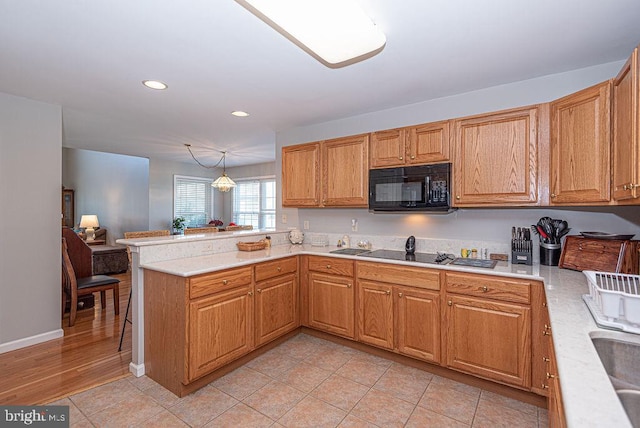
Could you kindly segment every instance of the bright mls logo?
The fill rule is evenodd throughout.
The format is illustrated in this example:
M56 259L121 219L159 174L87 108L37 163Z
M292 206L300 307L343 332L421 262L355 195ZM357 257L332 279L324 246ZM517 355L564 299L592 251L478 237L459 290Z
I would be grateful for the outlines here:
M54 428L55 427L69 427L69 406L0 406L0 427L13 427L26 426Z

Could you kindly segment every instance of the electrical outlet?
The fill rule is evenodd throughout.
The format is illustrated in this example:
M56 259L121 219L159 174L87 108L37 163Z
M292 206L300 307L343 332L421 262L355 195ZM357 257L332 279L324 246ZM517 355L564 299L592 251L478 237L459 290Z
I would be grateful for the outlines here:
M356 218L352 218L354 219L351 219L351 227L353 232L357 232L358 230L358 220Z
M306 219L303 223L303 229L305 230L309 230L309 221L307 220Z
M281 219L282 223L285 224L287 223L287 216L286 214L282 214Z

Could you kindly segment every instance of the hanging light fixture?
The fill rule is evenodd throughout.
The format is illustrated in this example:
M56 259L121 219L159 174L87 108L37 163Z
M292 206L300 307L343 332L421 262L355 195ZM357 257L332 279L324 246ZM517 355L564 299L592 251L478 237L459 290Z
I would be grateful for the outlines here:
M222 192L229 192L233 188L237 186L235 182L226 174L226 151L222 151L222 157L216 164L212 166L208 166L203 164L197 160L191 150L191 144L185 144L189 152L198 165L210 169L218 167L220 163L223 163L223 174L212 183L212 186Z

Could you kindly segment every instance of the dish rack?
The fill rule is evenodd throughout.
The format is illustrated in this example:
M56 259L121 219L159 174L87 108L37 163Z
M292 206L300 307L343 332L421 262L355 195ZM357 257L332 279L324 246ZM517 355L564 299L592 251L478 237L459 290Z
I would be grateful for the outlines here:
M314 246L327 246L328 244L328 235L324 234L313 234L311 237L311 245Z
M583 299L589 308L596 321L599 325L632 333L640 334L640 275L625 274L590 271L583 271L588 280L589 294L583 295Z

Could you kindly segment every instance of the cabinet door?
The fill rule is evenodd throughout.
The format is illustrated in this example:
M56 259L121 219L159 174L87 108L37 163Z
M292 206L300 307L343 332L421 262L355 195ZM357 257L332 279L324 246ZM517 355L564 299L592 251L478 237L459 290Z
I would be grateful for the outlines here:
M519 305L502 303L483 299L478 299L446 294L447 306L443 330L446 335L447 352L446 361L448 367L504 383L528 389L531 382L531 342L530 331L531 327L530 308Z
M245 286L190 302L189 310L188 367L189 382L251 351L253 347L253 294L251 286Z
M283 276L262 282L256 283L255 306L255 321L256 345L261 345L270 341L296 328L298 317L297 305L298 295L297 278L295 274L288 274Z
M439 363L441 359L440 346L440 296L438 292L431 292L409 287L395 287L394 292L397 299L397 346L400 353L431 362Z
M379 131L371 134L370 146L370 168L378 168L402 166L405 164L405 140L406 136L405 129L398 129Z
M310 272L309 277L308 289L309 309L309 326L331 333L354 339L354 311L355 313L353 278Z
M557 100L551 103L551 138L550 201L552 205L606 202L610 199L610 82L605 82Z
M469 118L454 120L454 133L456 153L456 159L454 163L455 206L488 206L533 205L538 201L537 174L538 167L537 140L538 107L531 107Z
M367 134L357 136L325 141L322 146L323 172L323 198L322 205L327 206L368 207L368 145L369 138Z
M638 198L638 190L636 186L640 185L639 167L640 133L640 107L639 92L640 66L638 60L638 48L636 48L613 82L613 183L613 199L619 201L628 200Z
M359 280L358 283L358 340L367 343L392 350L394 345L393 330L393 307L392 286L388 284Z
M282 192L283 206L289 206L293 207L302 206L320 206L320 182L321 160L320 143L310 143L302 145L283 147L282 152Z
M440 122L426 124L409 128L409 140L407 158L407 163L412 164L422 164L447 161L450 159L449 124L448 120Z
M548 397L549 390L548 381L546 375L549 371L550 353L549 348L550 336L551 332L550 327L550 323L545 296L544 287L541 283L536 283L532 285L532 382L532 392Z

